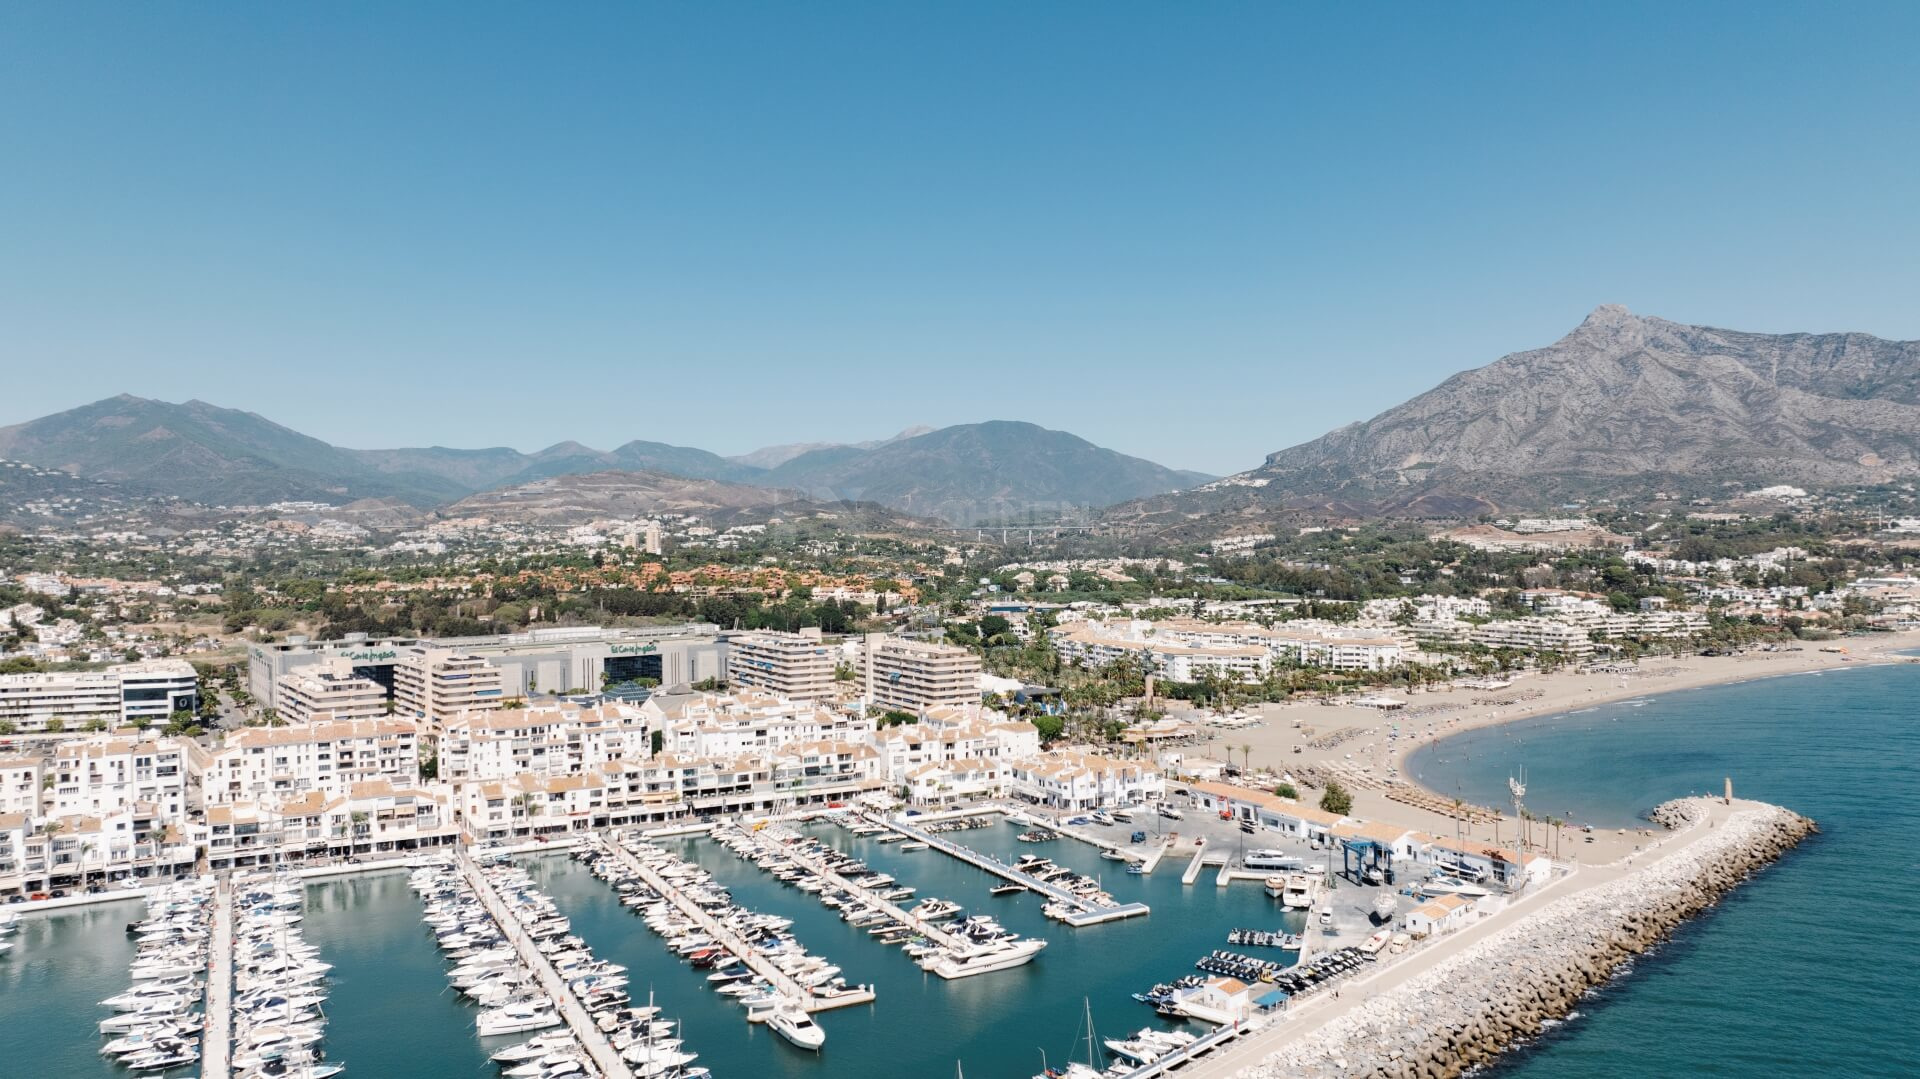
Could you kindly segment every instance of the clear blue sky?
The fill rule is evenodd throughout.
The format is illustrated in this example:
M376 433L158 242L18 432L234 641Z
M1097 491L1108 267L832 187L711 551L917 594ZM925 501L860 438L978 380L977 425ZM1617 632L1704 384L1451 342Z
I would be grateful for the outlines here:
M838 3L13 4L0 7L0 424L122 392L243 407L341 445L542 445L568 437L606 448L636 436L736 453L772 442L884 436L908 424L1027 418L1174 466L1225 472L1411 397L1457 370L1556 339L1603 301L1683 321L1767 331L1842 330L1920 337L1920 4L1408 4Z

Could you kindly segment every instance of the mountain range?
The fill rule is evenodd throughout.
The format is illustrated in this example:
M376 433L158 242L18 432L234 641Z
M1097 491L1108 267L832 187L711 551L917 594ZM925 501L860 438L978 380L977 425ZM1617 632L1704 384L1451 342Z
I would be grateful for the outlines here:
M667 492L660 479L708 481L778 492L774 501L875 502L920 517L965 523L1104 506L1203 482L1213 477L1164 468L1034 424L1000 421L930 430L910 429L891 439L857 444L809 444L772 447L733 459L699 449L636 439L607 452L569 440L529 454L505 447L470 449L439 447L363 450L339 448L253 414L196 401L177 404L122 395L0 430L0 457L115 485L130 492L225 506L305 499L338 504L363 500L395 500L419 508L443 508L486 492L526 491L528 498L495 498L494 506L523 506L539 492L558 496L555 478L605 473L633 474L629 492ZM722 505L766 500L704 487ZM637 493L621 504L640 506Z
M1711 493L1781 484L1818 488L1898 482L1920 476L1920 342L1890 341L1859 333L1769 335L1677 323L1606 304L1557 342L1464 372L1384 413L1273 454L1252 470L1177 494L1110 509L1113 519L1181 519L1196 514L1246 514L1283 508L1356 515L1468 516L1507 507L1537 507L1571 499L1668 492Z

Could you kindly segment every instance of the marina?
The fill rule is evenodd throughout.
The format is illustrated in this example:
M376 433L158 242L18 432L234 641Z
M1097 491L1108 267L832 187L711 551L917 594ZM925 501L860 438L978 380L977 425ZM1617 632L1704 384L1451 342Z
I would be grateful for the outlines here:
M772 991L764 1006L756 1008L756 998L741 997L749 1021L769 1021L780 1011L791 1007L812 1013L871 1003L876 997L870 986L831 985L831 974L804 984L798 967L782 966L781 956L795 956L792 946L777 953L742 935L743 925L730 925L691 895L681 882L688 878L674 869L692 869L684 862L668 866L665 851L621 837L610 843L594 840L580 848L590 855L606 856L645 883L655 897L666 900L734 962L742 964ZM772 924L735 907L745 923ZM704 964L705 968L723 967L723 963L713 959ZM650 927L666 925L649 920ZM805 948L799 948L797 956L805 956Z
M605 1079L627 1079L633 1072L539 947L532 932L510 910L472 857L462 851L456 858L453 867L490 917L492 925L503 935L521 964L534 975L545 995L545 1009L534 1003L516 1005L510 1002L495 1011L480 1013L481 1034L489 1033L487 1022L490 1017L498 1019L498 1033L508 1034L558 1025L562 1020Z
M1027 889L1046 896L1060 906L1057 920L1076 928L1149 914L1151 908L1142 902L1110 903L1094 901L1067 889L1025 873L1002 861L919 829L900 820L865 814L862 818L871 825L886 828Z

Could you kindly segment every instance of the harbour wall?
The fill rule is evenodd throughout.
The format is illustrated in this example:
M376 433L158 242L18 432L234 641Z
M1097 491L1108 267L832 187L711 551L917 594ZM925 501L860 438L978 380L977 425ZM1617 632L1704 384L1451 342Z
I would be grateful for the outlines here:
M1547 1022L1567 1016L1586 992L1609 978L1622 964L1668 938L1676 928L1816 831L1814 822L1780 807L1749 802L1714 824L1706 799L1682 799L1660 805L1650 816L1669 827L1711 829L1671 854L1623 876L1563 896L1440 963L1357 1004L1269 1055L1262 1063L1237 1071L1237 1079L1449 1079L1490 1061L1507 1048L1537 1036Z

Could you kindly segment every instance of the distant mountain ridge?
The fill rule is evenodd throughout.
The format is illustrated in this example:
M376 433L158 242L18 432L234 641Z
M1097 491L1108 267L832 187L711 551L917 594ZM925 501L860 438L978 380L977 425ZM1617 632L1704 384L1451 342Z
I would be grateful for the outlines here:
M768 468L694 448L634 439L609 452L566 441L528 455L506 447L471 449L440 447L358 450L338 448L250 413L193 401L175 404L122 395L0 430L0 456L123 486L131 491L227 505L306 500L340 503L365 499L395 499L420 508L444 506L486 491L523 487L559 477L607 472L643 473L786 490L819 501L874 501L918 516L969 513L960 523L1118 502L1177 488L1209 477L1166 469L1036 425L998 421L901 435L877 443L773 446L746 456L780 463Z
M1113 517L1217 513L1276 506L1358 513L1469 514L1503 506L1542 505L1567 498L1783 484L1811 487L1886 483L1920 476L1920 342L1890 341L1858 333L1770 335L1675 323L1606 304L1558 342L1455 375L1433 389L1369 420L1272 454L1257 468L1169 498L1116 508Z

